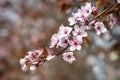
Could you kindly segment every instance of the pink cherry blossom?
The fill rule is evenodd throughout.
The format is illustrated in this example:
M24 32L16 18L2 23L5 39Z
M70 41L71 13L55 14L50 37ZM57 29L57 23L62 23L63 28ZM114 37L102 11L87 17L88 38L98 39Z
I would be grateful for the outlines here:
M70 47L70 51L73 51L77 49L78 50L80 50L81 49L82 39L83 38L79 39L75 37L73 37L73 39L69 41Z
M27 60L23 58L24 59L20 59L19 62L21 65L23 71L27 71L28 67L27 68L26 62Z
M40 55L44 52L41 50L36 50L32 51L29 51L27 56L24 58L27 59L29 62L30 63L35 65L39 63L39 59Z
M85 24L85 22L87 22L90 16L91 15L93 14L91 14L93 10L94 12L96 9L96 7L91 5L91 3L87 3L83 6L81 6L81 9L77 9L79 10L75 13L73 13L72 17L68 18L68 21L71 23L68 25L73 25L77 23L79 21L82 23L80 24Z
M73 25L77 23L78 19L77 14L75 13L71 13L74 15L72 17L68 18L69 23L70 21L69 25Z
M109 17L110 21L109 22L110 27L113 28L117 21L115 17L114 18L113 14L110 14Z
M37 50L29 51L28 54L23 58L19 60L21 61L19 61L22 67L22 70L25 71L29 68L31 70L35 70L39 65L41 61L42 63L42 59L47 59L45 58L41 58L41 56L44 52L43 53L43 49L41 49ZM46 58L48 56L47 54Z
M97 35L100 35L102 33L106 33L107 31L107 30L104 25L103 22L96 22L95 24L95 28L97 32Z
M33 57L38 57L44 52L41 50L33 50L35 51L30 51L28 52L28 56L32 58L32 57L35 58Z
M64 48L68 45L69 40L68 37L62 37L61 39L60 46Z
M71 64L73 63L74 60L75 62L75 57L73 56L73 52L67 52L63 54L63 59Z
M86 6L81 6L81 8L83 11L84 12L88 14L88 15L92 13L92 8L91 3L88 3L88 2L84 5Z
M51 43L49 47L51 48L56 47L57 49L60 43L60 39L61 40L58 34L53 34L51 38Z
M76 16L78 16L78 20L83 23L86 23L84 22L88 21L88 13L87 13L80 9L78 9L78 13L77 11Z
M68 37L69 37L72 30L72 28L67 26L62 26L64 25L60 26L59 31L58 33L53 35L51 39L50 49L51 48L55 47L58 48L58 46L64 47L65 48L67 46L68 42Z
M77 36L75 37L80 38L88 36L86 32L85 31L85 26L78 27L80 26L76 25L75 24L74 29L75 31L72 32L74 36Z
M58 34L60 34L58 35L62 37L65 36L69 36L71 31L72 31L72 28L67 26L61 25L63 26L60 26Z

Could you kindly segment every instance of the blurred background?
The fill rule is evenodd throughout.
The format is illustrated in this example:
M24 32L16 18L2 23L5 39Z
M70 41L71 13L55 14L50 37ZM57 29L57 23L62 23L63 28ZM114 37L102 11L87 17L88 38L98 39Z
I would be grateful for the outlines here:
M118 22L115 27L115 28L107 32L106 34L99 36L96 35L95 32L89 32L90 36L89 34L88 40L85 41L81 51L76 51L75 53L76 61L72 64L70 64L66 62L62 59L62 55L55 57L55 58L39 67L36 72L26 71L28 72L23 72L19 63L19 59L25 56L26 52L33 49L38 49L45 46L47 48L49 45L52 34L56 32L61 24L67 25L69 24L67 20L71 13L77 10L84 2L88 1L92 1L93 3L97 3L97 6L99 6L101 10L105 8L111 4L111 3L116 0L0 0L0 80L120 80L120 21L120 8L115 9L113 10L116 15L114 15L118 18ZM58 50L55 51L58 52ZM102 4L101 6L99 5Z

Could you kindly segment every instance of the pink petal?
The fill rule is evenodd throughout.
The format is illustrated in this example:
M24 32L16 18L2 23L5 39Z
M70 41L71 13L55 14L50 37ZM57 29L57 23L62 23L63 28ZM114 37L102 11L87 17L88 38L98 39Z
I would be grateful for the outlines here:
M74 26L75 31L79 31L80 27L77 25Z
M78 34L76 33L78 32L74 31L71 33L75 36Z

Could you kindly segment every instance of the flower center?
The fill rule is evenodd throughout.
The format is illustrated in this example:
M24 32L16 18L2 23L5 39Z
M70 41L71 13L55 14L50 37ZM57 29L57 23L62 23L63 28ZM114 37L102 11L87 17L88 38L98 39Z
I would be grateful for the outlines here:
M78 45L77 42L74 42L74 45L77 46Z
M99 30L102 28L99 26L98 25L96 29Z
M77 34L80 35L81 35L81 34L80 30Z
M66 56L68 57L69 60L71 57L71 55Z

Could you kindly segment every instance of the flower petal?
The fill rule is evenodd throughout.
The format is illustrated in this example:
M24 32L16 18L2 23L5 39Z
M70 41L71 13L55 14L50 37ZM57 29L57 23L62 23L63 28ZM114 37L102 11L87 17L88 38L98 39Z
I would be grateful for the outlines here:
M79 45L75 48L77 48L77 50L81 50L81 45Z
M75 46L70 46L70 51L74 51L75 50Z

